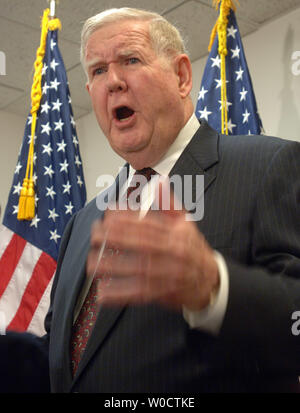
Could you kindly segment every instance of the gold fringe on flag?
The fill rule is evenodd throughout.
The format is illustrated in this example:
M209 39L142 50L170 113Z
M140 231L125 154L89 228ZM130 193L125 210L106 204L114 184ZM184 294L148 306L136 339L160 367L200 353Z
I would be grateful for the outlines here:
M34 69L35 69L32 88L31 91L31 113L32 117L31 130L31 137L28 156L25 178L24 178L19 200L18 217L17 215L18 220L32 220L35 215L35 195L33 175L34 147L34 140L36 128L37 114L39 109L42 96L42 89L41 85L42 81L42 75L43 61L45 54L48 30L52 30L61 29L61 24L58 18L49 20L50 9L46 9L44 12L41 25L41 34L40 45L37 51L36 60L34 64Z
M228 125L227 102L226 73L226 57L228 53L227 48L227 34L228 16L231 9L236 11L236 7L233 0L214 0L213 3L217 10L220 4L220 11L219 16L211 34L208 50L211 51L211 49L217 33L219 42L218 52L221 58L221 117L222 133L228 134Z

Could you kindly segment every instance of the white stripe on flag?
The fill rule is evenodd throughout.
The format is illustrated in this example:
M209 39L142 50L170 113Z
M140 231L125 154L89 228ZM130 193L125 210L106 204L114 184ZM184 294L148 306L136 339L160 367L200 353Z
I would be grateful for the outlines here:
M0 230L0 257L2 256L4 252L11 240L11 239L15 233L13 232L5 226L3 225L1 225Z
M15 270L13 275L2 296L0 300L0 311L3 311L5 314L7 325L9 324L14 317L17 311L23 296L24 292L33 272L36 264L42 252L42 251L31 244L27 243L25 247L22 255Z
M54 274L43 294L30 323L28 327L27 331L35 334L41 336L45 334L46 332L44 328L44 318L47 313L50 303L50 294L54 277L55 274Z

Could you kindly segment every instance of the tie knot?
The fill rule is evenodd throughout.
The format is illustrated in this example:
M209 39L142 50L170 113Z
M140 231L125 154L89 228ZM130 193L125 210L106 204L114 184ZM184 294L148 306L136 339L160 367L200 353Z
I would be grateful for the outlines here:
M135 175L141 175L146 177L147 181L149 181L153 175L157 174L157 172L152 169L153 168L147 167L140 170L136 170Z
M139 177L143 176L146 178L147 182L148 182L149 182L152 176L157 174L158 173L151 168L149 167L140 170L136 170L136 171L133 176L130 185L127 190L127 200L133 191L137 190L139 187L139 192L137 195L136 200L139 204L140 200L140 193L141 191L143 186L146 182L142 183L142 186Z

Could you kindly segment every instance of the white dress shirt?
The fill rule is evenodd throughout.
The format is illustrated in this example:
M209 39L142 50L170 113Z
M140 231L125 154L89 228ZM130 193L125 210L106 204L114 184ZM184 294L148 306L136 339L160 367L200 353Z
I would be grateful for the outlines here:
M215 250L215 258L218 266L220 278L220 285L217 293L212 303L201 311L191 311L183 306L183 316L191 328L201 329L217 335L221 327L227 306L229 285L229 279L227 267L223 256ZM167 177L183 151L199 128L199 122L194 113L181 131L176 139L163 157L153 168L160 176ZM148 183L143 188L141 193L140 216L142 218L150 208L154 201L155 193L154 186ZM128 187L129 187L135 171L130 165L128 180L121 190L120 196L124 196Z

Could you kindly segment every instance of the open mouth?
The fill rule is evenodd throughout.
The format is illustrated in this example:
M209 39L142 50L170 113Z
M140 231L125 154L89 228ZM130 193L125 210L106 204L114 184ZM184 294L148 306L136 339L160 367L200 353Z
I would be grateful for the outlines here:
M117 119L121 122L123 122L129 119L133 116L135 112L130 108L126 106L121 106L115 110L115 115L116 119Z

